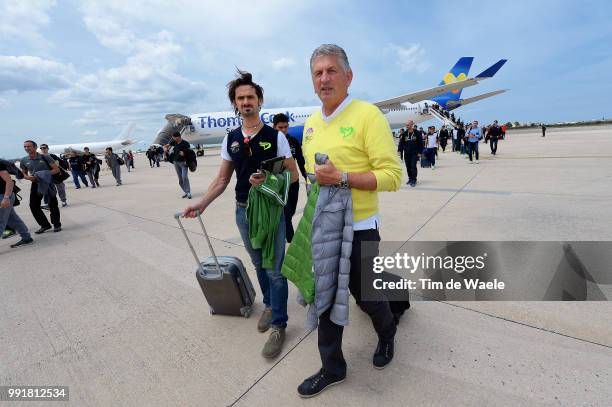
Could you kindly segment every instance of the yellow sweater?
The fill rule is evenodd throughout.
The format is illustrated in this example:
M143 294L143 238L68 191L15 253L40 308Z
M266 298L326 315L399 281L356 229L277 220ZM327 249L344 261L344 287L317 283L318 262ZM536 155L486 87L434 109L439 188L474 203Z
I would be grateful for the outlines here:
M353 100L328 124L323 120L320 110L314 113L305 121L302 145L306 169L310 173L314 173L315 153L320 152L328 155L335 167L344 172L353 172L362 173L372 171L377 179L377 191L369 191L352 189L353 209L355 222L368 218L378 213L378 191L397 191L400 186L402 173L401 167L389 125L383 114L376 106L360 100Z

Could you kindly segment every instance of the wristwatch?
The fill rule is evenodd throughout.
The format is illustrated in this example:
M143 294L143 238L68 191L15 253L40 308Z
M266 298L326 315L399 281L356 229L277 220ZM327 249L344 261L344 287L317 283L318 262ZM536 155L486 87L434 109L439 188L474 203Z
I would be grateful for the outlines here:
M341 179L341 180L338 185L338 187L344 189L348 189L349 187L348 173L346 172L342 172Z

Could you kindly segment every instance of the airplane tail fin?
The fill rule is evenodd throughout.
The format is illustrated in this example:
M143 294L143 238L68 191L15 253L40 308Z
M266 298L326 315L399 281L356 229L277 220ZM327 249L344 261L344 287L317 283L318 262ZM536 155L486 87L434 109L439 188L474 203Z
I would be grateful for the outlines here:
M135 123L133 122L128 122L128 123L124 128L119 134L119 135L114 138L113 141L118 140L123 140L128 139L130 135L133 131L135 127Z
M443 85L458 82L467 79L470 68L474 58L472 57L461 57L443 78L439 85ZM432 99L435 102L445 108L448 101L460 99L462 89L457 89L438 96Z

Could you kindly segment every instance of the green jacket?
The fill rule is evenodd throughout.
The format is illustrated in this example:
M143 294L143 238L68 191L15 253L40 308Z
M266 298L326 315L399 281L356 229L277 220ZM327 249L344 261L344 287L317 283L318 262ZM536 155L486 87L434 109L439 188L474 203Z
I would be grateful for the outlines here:
M267 269L273 269L275 262L275 255L274 250L276 233L282 213L287 202L291 175L289 171L284 171L277 176L265 171L266 179L261 185L250 189L247 204L247 217L249 229L249 236L253 249L262 249L262 268Z
M296 285L306 304L310 304L314 302L315 294L315 283L312 265L311 234L312 236L312 223L319 193L319 184L315 183L312 187L302 216L292 241L286 253L281 272L287 279Z

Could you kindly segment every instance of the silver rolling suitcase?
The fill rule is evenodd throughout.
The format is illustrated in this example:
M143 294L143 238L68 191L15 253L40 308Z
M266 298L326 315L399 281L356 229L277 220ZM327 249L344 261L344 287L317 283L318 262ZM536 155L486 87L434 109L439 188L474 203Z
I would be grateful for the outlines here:
M176 213L175 217L193 255L198 266L196 273L196 278L209 305L211 314L227 315L249 317L251 313L256 294L250 279L243 264L239 258L231 256L216 256L199 212L197 217L212 255L201 262L181 221L181 213Z

